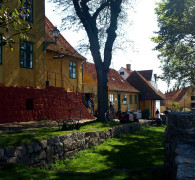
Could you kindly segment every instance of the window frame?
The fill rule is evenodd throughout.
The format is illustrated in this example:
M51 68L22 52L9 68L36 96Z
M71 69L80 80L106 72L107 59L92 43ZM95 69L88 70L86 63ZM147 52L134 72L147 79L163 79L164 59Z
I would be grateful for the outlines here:
M110 94L109 96L109 100L113 103L114 103L114 94Z
M28 17L25 16L25 14L21 15L21 18L24 18L26 21L33 22L33 0L25 0L23 6L24 9L29 9L30 11L30 13ZM28 7L29 4L30 6L30 8L26 8Z
M194 110L195 106L195 103L191 103L191 110L193 108Z
M195 101L195 96L191 96L191 101Z
M74 79L76 79L77 74L76 71L76 62L72 61L69 61L69 78ZM75 68L75 73L74 71ZM72 62L72 66L71 64ZM75 74L75 78L74 76ZM75 65L75 66L74 67L74 65Z
M122 71L121 70L120 75L124 75L124 71Z
M32 42L24 41L20 41L20 68L33 69L33 47L33 43ZM26 53L28 53L32 54L32 60L30 60L28 61L31 62L32 61L32 67L26 66L28 65L24 66L24 64L22 67L21 62L22 62L21 59L21 53L22 51ZM22 43L26 43L26 47L28 44L32 45L32 51L25 50L28 48L23 49L21 48L22 46L21 47ZM26 65L27 63L27 57L26 59ZM23 61L25 62L24 59Z
M124 96L123 100L123 104L126 105L127 105L127 94L124 94L123 98Z
M129 104L133 104L133 96L131 95L129 95Z

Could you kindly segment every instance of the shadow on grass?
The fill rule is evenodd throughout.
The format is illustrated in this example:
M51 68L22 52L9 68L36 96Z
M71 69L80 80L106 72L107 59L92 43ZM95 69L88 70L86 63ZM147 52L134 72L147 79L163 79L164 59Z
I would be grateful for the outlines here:
M115 179L156 180L164 180L164 158L163 137L164 127L147 127L133 134L128 134L122 135L118 138L109 139L101 145L85 151L79 153L72 158L59 163L53 166L53 170L62 171L89 172L95 172L90 174L65 173L57 173L57 179L63 177L68 176L68 179Z
M0 179L5 180L14 179L22 179L27 180L34 179L66 179L70 180L81 179L91 179L95 180L101 179L116 180L120 179L145 180L163 180L165 179L164 175L163 162L164 159L163 138L164 127L145 127L140 131L138 131L132 134L128 134L122 135L118 138L113 138L108 140L101 145L92 148L88 150L82 151L77 154L71 158L57 163L42 169L37 169L29 168L22 166L16 166L12 165L0 166Z

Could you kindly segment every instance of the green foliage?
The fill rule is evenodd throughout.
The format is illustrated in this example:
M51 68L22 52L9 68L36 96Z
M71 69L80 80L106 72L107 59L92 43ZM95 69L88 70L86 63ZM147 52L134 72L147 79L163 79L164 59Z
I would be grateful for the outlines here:
M178 111L180 107L179 108L179 103L176 102L172 102L172 107L174 111Z
M160 53L159 57L161 61L162 65L161 67L163 71L163 75L160 77L164 80L169 84L171 80L177 80L176 86L184 86L191 85L195 87L195 45L194 47L195 41L195 0L163 0L157 5L156 12L158 20L160 30L156 33L158 36L151 39L157 44L156 48Z
M13 39L14 36L19 35L20 35L21 39L28 39L26 33L32 29L31 25L25 21L25 18L21 18L21 17L28 16L30 12L23 6L24 0L14 0L16 1L11 3L16 3L17 5L18 6L13 9L8 6L9 2L10 4L9 0L5 1L0 1L0 29L4 31L0 33L3 33L3 40L1 44L3 46L9 46L12 50L12 44L16 42ZM15 31L12 30L14 29Z
M107 180L120 180L124 179L143 180L163 180L165 179L164 168L163 169L164 163L164 151L163 142L164 138L163 134L165 129L164 127L151 127L147 126L149 127L144 127L140 130L132 134L126 134L122 135L118 138L113 138L106 141L100 145L87 150L81 151L71 158L56 163L42 168L41 169L29 168L22 166L10 165L0 166L0 176L2 180L15 179L32 179L36 180L41 179L64 179L75 180L77 179L82 180L89 179L100 180L98 179Z

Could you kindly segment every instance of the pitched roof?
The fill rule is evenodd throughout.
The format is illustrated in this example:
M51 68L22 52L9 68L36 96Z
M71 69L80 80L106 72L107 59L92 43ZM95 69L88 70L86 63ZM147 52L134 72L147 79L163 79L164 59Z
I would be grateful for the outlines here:
M124 68L123 69L128 73L126 74L130 75L132 71L128 69Z
M153 70L143 70L141 71L136 71L139 73L148 81L151 81L153 72Z
M140 91L140 99L143 100L161 100L165 99L149 82L138 72L137 71L133 71L130 75L126 80L127 80L127 82Z
M172 98L173 100L177 102L181 101L181 99L185 96L189 89L189 87L188 87L184 89L179 89L175 90L165 93L166 99L168 99Z
M108 78L108 90L113 91L131 92L139 93L137 92L140 92L132 86L125 80L119 75L117 71L113 69L109 69ZM90 75L93 79L93 80L97 82L97 75L95 67L96 66L92 63L86 62L83 67L85 72L89 73L87 74ZM85 84L85 80L84 78L84 82Z
M180 90L181 89L176 89L178 90L174 90L166 93L165 94L166 99L170 99L174 97Z
M57 40L57 44L52 44L48 45L46 50L49 51L57 52L62 55L64 55L73 56L78 58L82 60L83 60L87 59L85 58L76 51L67 41L61 34L60 32L58 39ZM45 17L45 27L46 37L46 41L50 42L55 41L54 36L53 38L52 32L54 28L54 26L46 16Z

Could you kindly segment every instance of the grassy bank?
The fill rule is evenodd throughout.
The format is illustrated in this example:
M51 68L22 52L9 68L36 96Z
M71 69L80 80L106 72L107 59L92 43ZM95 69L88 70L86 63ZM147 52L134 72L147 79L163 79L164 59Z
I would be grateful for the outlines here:
M116 122L112 122L109 124L103 122L95 121L91 121L93 122L89 122L82 124L80 130L71 130L63 131L59 130L59 127L51 127L32 129L16 131L12 131L10 130L9 132L3 133L0 134L0 148L3 147L8 147L13 148L19 145L23 145L32 143L33 142L39 142L44 139L50 138L52 136L60 135L64 135L68 134L72 132L81 132L94 131L98 131L105 130L117 125L121 125L120 123Z
M113 180L122 179L145 180L164 180L163 160L164 158L163 137L164 127L151 127L147 126L149 127L144 127L140 130L132 134L128 134L122 135L118 138L113 138L108 140L102 144L98 146L92 148L78 153L74 156L72 158L57 162L41 169L32 169L21 166L8 165L0 167L0 179L4 180L9 179L51 179L108 179Z

